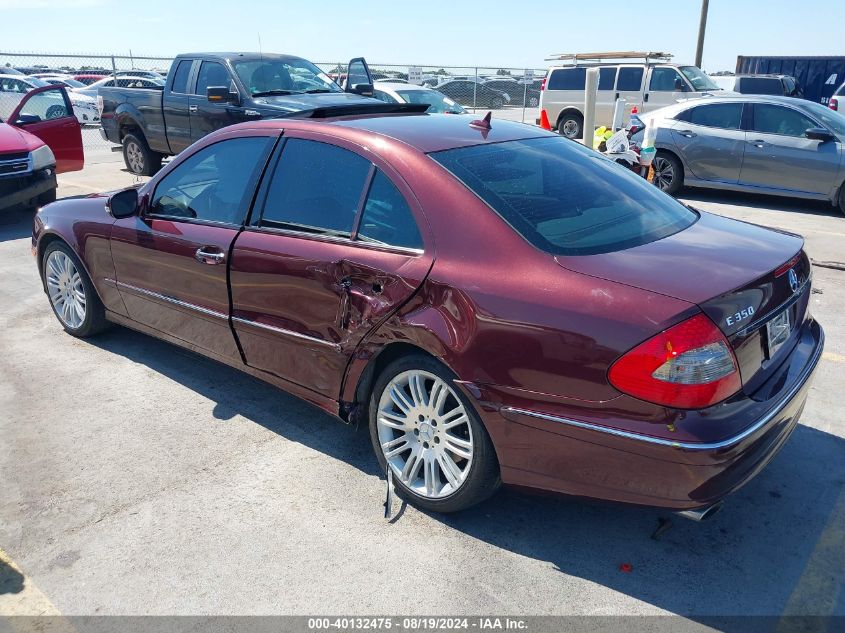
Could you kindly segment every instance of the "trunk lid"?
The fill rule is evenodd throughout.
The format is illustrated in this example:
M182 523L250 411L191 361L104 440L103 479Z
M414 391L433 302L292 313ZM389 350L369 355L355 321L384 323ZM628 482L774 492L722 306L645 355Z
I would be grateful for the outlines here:
M697 304L718 326L733 346L746 392L751 393L771 374L787 355L797 339L797 327L806 317L810 291L811 264L803 250L803 239L799 236L701 212L701 218L690 227L672 236L644 245L611 253L587 256L559 256L554 259L563 267L581 273L663 294ZM784 324L787 318L789 327L786 342L769 350L768 328ZM780 314L780 321L773 323Z

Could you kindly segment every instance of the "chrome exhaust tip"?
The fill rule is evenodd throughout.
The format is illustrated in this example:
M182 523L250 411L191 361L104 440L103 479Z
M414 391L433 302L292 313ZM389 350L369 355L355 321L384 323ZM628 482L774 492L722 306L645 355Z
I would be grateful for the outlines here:
M708 520L720 511L723 506L723 501L720 500L708 506L689 510L680 511L675 514L677 514L693 521L700 522Z

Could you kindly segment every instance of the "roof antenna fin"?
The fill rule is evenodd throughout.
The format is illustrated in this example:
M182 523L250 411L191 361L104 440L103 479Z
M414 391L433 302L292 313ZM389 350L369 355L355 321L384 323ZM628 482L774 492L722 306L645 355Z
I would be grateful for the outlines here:
M470 123L471 127L488 131L492 129L491 120L492 115L492 111L488 111L488 113L481 119L475 120Z

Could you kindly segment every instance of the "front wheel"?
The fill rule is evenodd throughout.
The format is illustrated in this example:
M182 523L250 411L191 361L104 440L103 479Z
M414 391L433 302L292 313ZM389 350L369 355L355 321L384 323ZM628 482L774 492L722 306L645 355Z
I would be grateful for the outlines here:
M434 359L421 355L411 355L393 362L379 376L370 399L370 435L379 464L386 472L388 468L392 471L397 492L404 499L426 510L441 512L455 512L475 505L495 493L500 484L498 463L491 440L471 404L454 384L454 378L449 371Z
M494 109L502 109L504 106L504 99L500 97L494 97L491 103L491 108Z
M53 242L47 246L43 255L42 276L51 306L62 327L71 335L83 338L97 333L109 327L104 312L104 308L97 295L89 278L78 259L68 246L61 242Z

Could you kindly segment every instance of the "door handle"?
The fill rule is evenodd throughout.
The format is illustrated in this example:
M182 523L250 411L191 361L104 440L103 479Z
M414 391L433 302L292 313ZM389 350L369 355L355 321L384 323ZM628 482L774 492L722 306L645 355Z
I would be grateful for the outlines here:
M211 265L221 264L225 259L225 253L203 250L208 247L199 248L195 253L195 259L201 263Z
M679 134L687 138L693 138L697 136L695 133L689 130L686 130L679 132Z
M649 98L649 93L645 93L644 96L644 102L648 102Z
M190 105L189 108L189 112L192 113L197 113L198 111L198 106L196 105Z
M768 145L765 141L759 140L756 140L752 141L747 141L751 144L758 148L763 148Z

